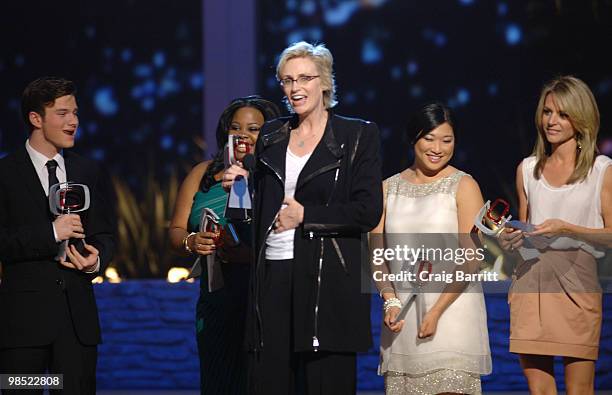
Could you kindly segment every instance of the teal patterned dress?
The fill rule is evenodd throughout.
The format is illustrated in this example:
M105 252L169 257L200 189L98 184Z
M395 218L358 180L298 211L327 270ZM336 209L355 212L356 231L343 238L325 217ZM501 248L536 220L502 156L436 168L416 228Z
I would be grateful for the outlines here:
M196 326L201 378L201 394L238 394L243 395L247 393L247 377L246 352L244 348L244 337L250 264L243 262L229 262L221 264L225 287L210 293L207 288L208 278L205 264L200 282L200 294L196 310ZM205 193L198 191L195 195L188 223L190 231L198 231L202 209L206 207L211 209L222 218L228 195L218 182Z

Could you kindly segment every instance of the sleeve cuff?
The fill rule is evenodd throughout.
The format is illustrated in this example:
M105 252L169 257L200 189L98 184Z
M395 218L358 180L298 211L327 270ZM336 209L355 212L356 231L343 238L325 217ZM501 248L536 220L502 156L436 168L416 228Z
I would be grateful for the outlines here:
M57 243L61 242L62 241L58 239L58 236L55 228L55 224L52 222L53 235L56 242Z
M97 262L93 269L89 271L85 271L85 273L89 274L98 273L100 269L100 258L98 255L97 260Z

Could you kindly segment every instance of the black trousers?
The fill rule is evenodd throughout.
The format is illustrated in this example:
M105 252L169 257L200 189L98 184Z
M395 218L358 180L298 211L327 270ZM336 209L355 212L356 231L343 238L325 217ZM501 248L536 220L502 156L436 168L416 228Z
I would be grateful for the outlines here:
M61 324L58 336L51 344L33 347L6 348L0 349L0 373L7 374L43 374L47 372L54 374L63 374L63 390L52 390L51 394L78 395L96 394L96 376L97 346L87 346L80 343L74 330L67 300L63 298L64 302L57 317ZM1 390L2 394L20 395L33 394L42 394L44 390Z
M247 391L247 354L244 343L245 324L250 268L248 263L223 263L222 269L225 287L212 292L208 291L207 271L205 270L200 280L200 297L197 304L196 315L197 340L200 363L200 386L202 395L245 395Z
M311 352L295 352L293 343L292 312L292 260L272 261L266 260L266 289L262 297L261 306L264 346L262 351L250 354L250 394L267 395L351 395L356 393L356 353L338 353L325 351Z

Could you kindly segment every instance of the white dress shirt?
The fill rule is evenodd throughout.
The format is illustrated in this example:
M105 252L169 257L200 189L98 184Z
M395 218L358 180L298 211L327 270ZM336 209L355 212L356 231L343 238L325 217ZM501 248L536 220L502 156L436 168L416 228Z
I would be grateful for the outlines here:
M63 156L59 153L51 158L47 158L47 156L37 151L29 144L29 139L26 142L26 148L41 183L43 189L46 196L48 196L49 184L48 178L49 176L48 170L46 163L51 160L55 160L58 164L56 171L56 175L60 183L66 182L67 178L65 164Z

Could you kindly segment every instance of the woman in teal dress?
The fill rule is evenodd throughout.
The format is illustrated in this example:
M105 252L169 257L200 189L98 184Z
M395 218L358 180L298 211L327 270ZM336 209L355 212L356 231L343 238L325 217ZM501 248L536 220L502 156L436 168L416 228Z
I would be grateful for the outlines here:
M211 233L202 231L199 227L203 208L212 209L219 217L223 217L227 196L220 182L224 170L223 149L228 140L228 134L234 134L247 137L251 144L255 143L261 127L265 121L278 117L280 113L276 105L257 96L249 96L233 100L221 115L216 132L218 152L214 159L197 164L186 177L179 190L169 232L171 246L178 253L184 255L214 255L222 261L223 288L210 292L208 286L207 271L204 267L200 281L200 295L196 310L196 327L200 366L202 394L247 394L247 365L243 342L250 264L250 248L243 243L236 247L220 247L217 252Z

